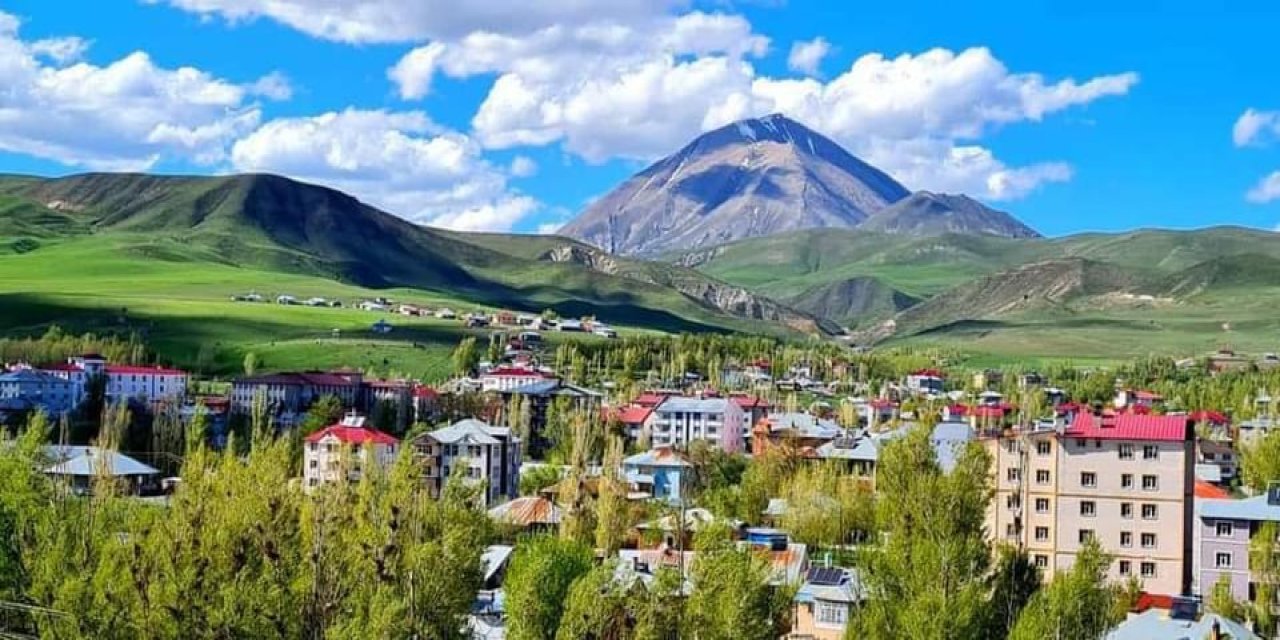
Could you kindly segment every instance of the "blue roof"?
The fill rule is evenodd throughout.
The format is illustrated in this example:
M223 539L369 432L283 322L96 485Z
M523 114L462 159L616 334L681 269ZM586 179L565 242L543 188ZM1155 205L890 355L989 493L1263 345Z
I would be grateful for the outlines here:
M88 446L50 446L45 450L56 463L45 469L44 473L52 475L90 477L96 475L97 470L105 463L110 476L118 477L125 476L158 475L158 470L113 450L106 450Z
M31 369L20 369L0 374L0 383L23 383L72 384L67 380L45 372Z
M772 431L789 430L795 430L803 437L831 439L843 434L843 430L832 420L820 418L808 413L771 413L767 418Z
M1132 617L1119 625L1105 636L1105 640L1149 640L1153 639L1170 640L1206 640L1211 637L1211 631L1216 621L1223 638L1234 640L1258 640L1259 637L1239 623L1215 614L1206 614L1198 620L1172 619L1166 613L1156 609L1152 609Z
M1275 521L1280 522L1280 505L1269 505L1266 494L1242 500L1220 499L1196 499L1196 508L1201 518L1227 519L1257 521Z
M669 448L657 448L626 457L623 462L625 466L664 467L688 467L692 466L681 453Z

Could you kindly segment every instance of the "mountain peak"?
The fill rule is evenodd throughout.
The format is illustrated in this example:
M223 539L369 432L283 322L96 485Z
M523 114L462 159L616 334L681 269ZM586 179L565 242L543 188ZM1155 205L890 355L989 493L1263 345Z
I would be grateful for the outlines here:
M830 139L779 113L739 121L703 134L672 155L658 161L601 198L560 232L616 253L651 254L708 246L744 238L815 227L854 227L876 211L909 195L909 191L883 172L853 156Z
M1041 237L1039 233L1005 212L994 209L966 195L918 191L874 214L859 227L868 231L924 236L932 236L947 233L956 233L1021 238Z

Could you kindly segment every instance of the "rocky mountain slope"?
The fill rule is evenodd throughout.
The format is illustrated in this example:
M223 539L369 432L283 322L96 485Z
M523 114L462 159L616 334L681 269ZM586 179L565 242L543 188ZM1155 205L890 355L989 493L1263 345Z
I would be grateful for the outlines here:
M785 231L817 227L855 227L873 213L908 196L909 191L886 174L850 154L833 141L784 116L775 114L764 118L741 121L704 134L673 155L656 162L591 205L559 232L617 254L655 254L677 249L689 249Z
M948 233L964 233L1016 238L1032 238L1041 237L1039 233L1007 213L993 209L965 195L936 194L925 191L919 191L875 213L860 225L859 229L868 231L921 236L933 236Z

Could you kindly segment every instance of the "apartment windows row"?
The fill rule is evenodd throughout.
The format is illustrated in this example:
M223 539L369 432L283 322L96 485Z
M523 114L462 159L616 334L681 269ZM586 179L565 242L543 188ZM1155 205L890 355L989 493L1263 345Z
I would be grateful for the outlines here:
M1133 444L1123 443L1118 446L1118 457L1122 460L1133 460L1135 456L1135 447ZM1159 447L1155 445L1143 445L1142 450L1143 460L1157 460L1159 457Z
M1143 474L1141 477L1141 486L1143 491L1155 491L1159 489L1159 479L1157 475L1153 474ZM1087 472L1081 472L1080 479L1080 485L1085 488L1097 488L1098 478L1096 472ZM1124 473L1120 475L1121 483L1121 489L1134 489L1134 474L1130 473Z
M1139 564L1140 577L1145 578L1154 578L1157 574L1157 567L1156 562L1144 561ZM1132 575L1132 561L1128 560L1118 560L1118 571L1121 576L1128 576Z
M1158 545L1157 533L1148 532L1142 532L1139 537L1140 546L1144 549L1155 549ZM1119 547L1124 548L1133 548L1133 532L1129 531L1121 531L1119 537ZM1096 535L1095 531L1091 529L1080 529L1078 533L1078 542L1083 545L1090 541L1095 539ZM1037 527L1036 534L1038 541L1048 541L1048 527ZM1042 528L1044 531L1044 538L1040 537Z

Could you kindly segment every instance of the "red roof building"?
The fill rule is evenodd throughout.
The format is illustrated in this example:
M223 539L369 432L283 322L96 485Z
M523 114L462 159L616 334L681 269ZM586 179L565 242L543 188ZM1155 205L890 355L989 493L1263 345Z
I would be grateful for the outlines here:
M1232 494L1222 488L1205 481L1197 479L1194 485L1194 495L1196 499L1230 499Z
M394 463L399 443L397 438L367 425L364 417L349 413L342 421L311 434L305 438L304 455L304 485L307 490L345 478L352 481L358 480L363 469L372 464L387 468Z
M1079 413L1063 434L1069 437L1106 440L1110 439L1168 441L1184 441L1192 436L1191 422L1187 416L1163 416L1131 414L1122 414L1097 416L1087 413Z

